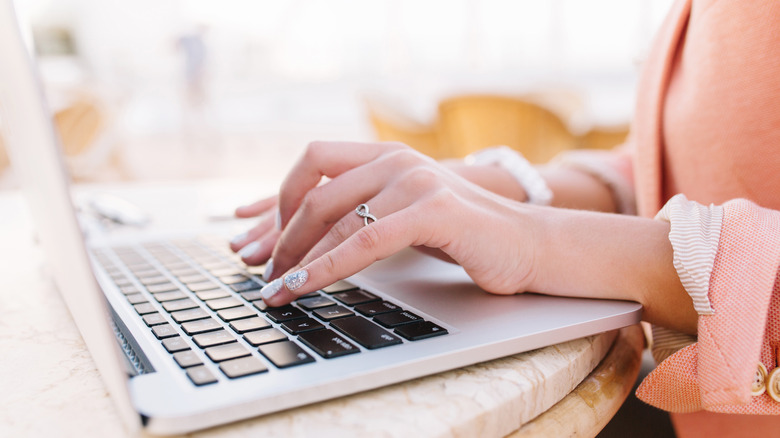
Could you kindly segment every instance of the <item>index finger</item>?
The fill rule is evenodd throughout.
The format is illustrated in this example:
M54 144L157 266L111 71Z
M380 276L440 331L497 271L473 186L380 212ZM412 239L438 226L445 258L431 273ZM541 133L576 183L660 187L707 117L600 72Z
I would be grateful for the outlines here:
M303 295L331 285L337 281L355 274L366 268L374 262L388 257L411 245L417 244L418 233L414 226L409 226L409 221L414 219L409 209L404 209L362 228L348 238L341 244L317 258L299 270L289 273L282 278L278 278L264 287L261 292L266 303L272 306L282 305L290 301L295 296Z
M389 150L399 149L403 146L399 143L367 143L345 142L312 142L304 154L294 166L282 184L279 195L279 205L280 217L282 228L293 215L300 205L307 192L319 184L323 176L332 178L354 168L372 161Z

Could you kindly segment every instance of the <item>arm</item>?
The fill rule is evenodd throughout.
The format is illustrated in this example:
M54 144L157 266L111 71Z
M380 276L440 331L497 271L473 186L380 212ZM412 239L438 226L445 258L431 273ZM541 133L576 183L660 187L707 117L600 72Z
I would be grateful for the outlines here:
M345 143L314 143L282 186L279 201L283 230L273 254L275 280L262 291L269 305L280 305L360 271L376 260L387 257L408 246L424 246L441 250L465 268L476 283L489 292L504 294L532 291L563 295L635 300L646 306L645 320L690 332L695 330L696 318L672 264L672 250L667 238L668 225L647 219L599 213L541 207L510 201L463 179L448 169L404 147L392 144L360 145ZM379 219L366 227L354 211L355 205L367 203ZM317 185L324 175L331 179L327 184Z

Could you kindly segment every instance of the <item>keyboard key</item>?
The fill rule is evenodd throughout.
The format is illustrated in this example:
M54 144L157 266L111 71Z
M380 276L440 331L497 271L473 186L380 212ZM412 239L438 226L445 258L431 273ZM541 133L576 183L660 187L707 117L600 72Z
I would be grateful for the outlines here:
M134 294L126 295L127 300L132 304L138 304L142 303L147 302L147 301L146 297L142 294L141 293L138 293Z
M215 299L206 301L206 305L211 309L215 311L228 308L240 306L244 303L233 297L227 297L225 298Z
M236 378L266 372L267 368L261 360L255 357L250 356L231 360L220 363L219 368L228 378Z
M333 297L339 301L349 306L353 306L370 302L375 301L379 301L380 299L374 295L366 291L361 290L357 289L358 290L353 290L334 294Z
M285 322L281 326L284 330L292 334L298 334L310 331L319 330L325 327L319 322L311 318L302 318Z
M414 341L436 336L447 334L447 330L429 321L423 321L415 323L400 325L394 331L405 338Z
M155 336L159 339L170 338L168 337L178 336L178 333L172 325L168 324L161 324L163 325L152 326L152 330Z
M188 298L184 299L172 301L169 301L162 304L165 310L169 312L174 312L176 311L197 308L198 306L196 302Z
M325 358L333 358L345 355L360 352L359 348L349 342L336 333L330 330L319 330L315 331L303 333L298 337L302 342L314 350L318 354Z
M148 287L149 286L159 284L168 283L169 281L167 277L160 275L155 275L157 276L145 277L139 278L139 281L143 284Z
M212 289L214 290L199 291L195 293L198 298L204 301L221 298L229 297L230 295L228 292L222 289Z
M186 334L192 336L198 334L217 330L222 328L222 325L216 320L212 318L202 319L194 321L186 322L181 325Z
M245 347L237 342L227 344L208 348L205 351L206 354L212 361L217 362L233 359L250 355L250 351Z
M170 282L163 283L147 286L147 290L151 293L156 293L172 291L177 291L178 287L174 284Z
M377 325L360 316L353 316L332 321L330 325L345 334L363 346L369 349L374 349L388 346L398 344L402 342L399 338L389 333Z
M179 290L164 292L153 294L154 298L159 302L163 302L176 300L184 298L187 298L187 295L183 292Z
M335 302L323 296L317 296L315 297L302 299L297 301L299 305L303 308L307 310L311 310L319 308L331 306L336 304Z
M256 300L258 301L253 301L252 303L254 307L262 312L266 312L269 308L265 301L261 300Z
M162 324L168 322L160 313L155 312L153 313L146 314L142 317L147 326L152 326Z
M157 309L151 303L145 302L147 303L143 303L134 305L134 307L136 311L139 315L143 315L153 313L157 311Z
M330 321L336 319L355 315L353 314L355 313L348 309L341 306L332 306L330 307L320 308L313 311L314 315L321 319L325 321Z
M241 273L241 271L234 267L228 266L216 268L210 270L209 269L210 273L216 277L228 277L233 275L237 275Z
M258 348L261 353L276 366L280 368L285 368L312 362L316 360L307 353L298 345L291 341L285 341L263 345Z
M222 330L206 333L200 334L193 336L193 340L199 347L204 348L227 343L234 342L235 338L228 332L223 329Z
M397 312L388 313L376 316L373 320L384 326L390 328L395 327L399 325L422 321L422 318L408 311L403 311Z
M342 280L333 284L322 289L324 291L327 293L332 294L339 292L342 292L355 289L358 287L346 281Z
M182 283L186 284L193 283L200 283L208 281L208 278L197 272L193 270L194 274L183 275L177 276L178 280Z
M189 368L186 370L187 375L190 379L195 385L200 386L217 382L217 380L213 374L203 365Z
M119 288L120 292L125 295L128 295L141 292L134 286L124 286Z
M219 317L223 320L227 322L238 319L246 318L257 315L257 311L250 308L246 306L240 306L242 307L237 307L220 310L217 313Z
M185 322L192 321L209 317L209 314L204 310L198 307L191 309L178 311L171 313L172 318L178 323L180 324Z
M128 286L132 285L132 281L124 277L118 277L113 279L115 284L119 287Z
M272 328L263 330L249 332L244 334L244 339L253 346L257 346L275 342L288 340L287 336L282 332L276 329Z
M245 319L235 320L230 322L230 327L238 333L242 334L246 332L268 328L272 325L263 318L256 316L251 318Z
M169 353L173 353L190 349L189 345L186 342L181 336L177 336L173 337L167 338L162 341L164 347Z
M249 291L240 293L243 299L244 299L250 302L262 299L262 295L259 289L254 291Z
M174 359L181 368L186 368L202 364L202 362L195 352L189 350L176 353L173 356Z
M294 319L307 317L307 315L299 309L289 305L275 308L268 308L266 313L271 320L275 322L279 323Z
M230 284L229 287L236 292L243 292L251 290L257 290L262 288L262 285L252 280L239 283Z
M153 269L137 270L132 271L135 276L139 278L153 277L162 275L158 269L152 268Z
M184 267L176 269L170 269L170 273L179 278L187 276L202 275L197 270L192 268L186 265ZM183 284L187 282L182 281Z
M237 274L233 274L235 275L220 276L219 279L221 282L228 285L238 283L244 282L249 280L249 278L243 275Z
M202 291L207 290L218 289L219 287L217 284L211 281L204 281L202 282L190 283L186 283L187 288L194 292Z
M355 307L356 311L366 316L371 317L381 314L386 313L398 311L402 310L400 307L394 304L387 301L383 301L379 302L375 302L359 305Z

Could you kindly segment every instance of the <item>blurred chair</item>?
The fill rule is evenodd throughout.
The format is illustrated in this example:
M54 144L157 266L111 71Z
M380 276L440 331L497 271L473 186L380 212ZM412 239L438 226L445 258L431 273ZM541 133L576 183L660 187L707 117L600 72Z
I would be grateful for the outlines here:
M602 149L610 149L623 143L627 138L629 131L629 124L616 126L598 126L594 127L579 137L579 148Z
M482 148L498 145L507 145L519 151L530 161L536 163L544 163L562 151L576 147L577 140L560 117L543 107L524 98L484 95L450 97L439 104L437 128L439 136L441 152L440 157L462 157Z
M378 140L383 141L398 141L406 144L425 154L435 158L440 158L440 154L438 137L435 127L424 124L414 120L389 103L378 98L374 97L365 100L371 122Z

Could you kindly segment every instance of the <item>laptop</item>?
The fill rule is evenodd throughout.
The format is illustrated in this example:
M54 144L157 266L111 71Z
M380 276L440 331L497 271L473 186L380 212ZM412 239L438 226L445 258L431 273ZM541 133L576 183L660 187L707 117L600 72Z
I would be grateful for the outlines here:
M59 145L34 60L27 48L11 0L0 0L0 122L15 170L25 190L36 227L56 284L121 414L131 429L157 434L183 433L351 394L631 325L640 321L641 305L631 302L553 297L536 294L495 296L478 289L461 268L410 250L376 263L359 274L280 308L267 308L258 294L264 283L255 269L243 265L221 240L180 234L173 236L148 233L86 239L73 206Z

